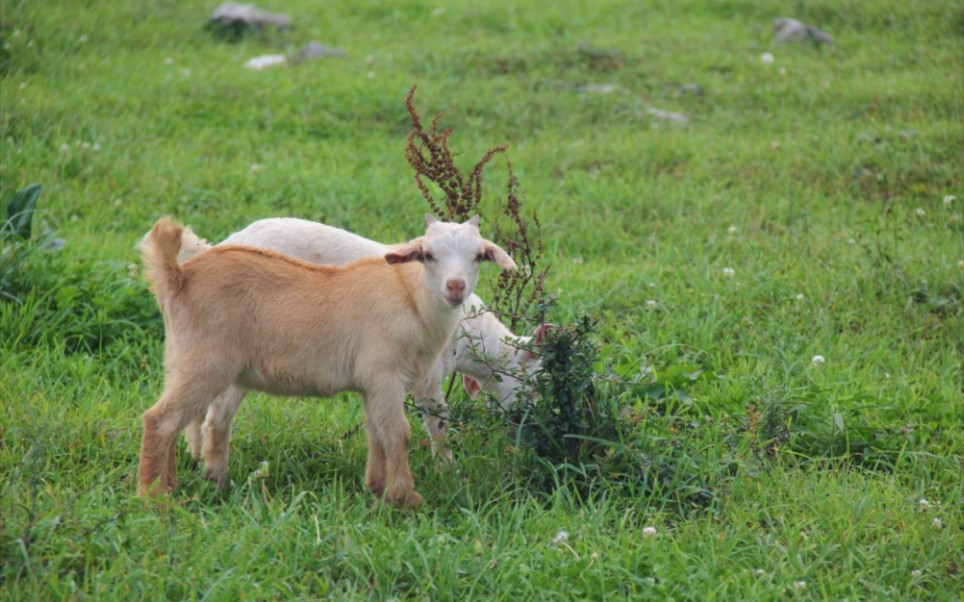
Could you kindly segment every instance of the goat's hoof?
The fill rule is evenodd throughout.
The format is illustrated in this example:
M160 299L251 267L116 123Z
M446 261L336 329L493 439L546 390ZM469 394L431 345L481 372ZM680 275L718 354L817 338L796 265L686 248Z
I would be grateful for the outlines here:
M413 509L424 503L422 496L413 490L400 497L389 500L392 505L400 509L409 510Z

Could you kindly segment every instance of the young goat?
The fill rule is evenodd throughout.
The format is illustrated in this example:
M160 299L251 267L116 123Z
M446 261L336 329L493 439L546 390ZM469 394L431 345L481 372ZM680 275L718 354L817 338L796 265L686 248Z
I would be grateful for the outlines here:
M524 386L519 377L533 374L540 366L540 358L528 350L520 349L519 344L542 340L546 327L537 328L533 337L517 337L492 314L485 311L482 300L472 293L463 305L464 314L455 338L440 356L434 369L422 380L413 385L417 406L422 410L423 422L431 438L433 453L441 466L452 460L451 451L444 445L447 411L442 390L442 380L448 375L456 371L463 375L463 385L473 399L484 389L494 394L504 409L516 401L519 388ZM295 218L271 218L257 221L226 238L219 245L243 245L273 250L311 263L342 265L361 258L384 255L393 248L344 230L319 223ZM200 419L187 426L185 433L193 456L198 459L202 456L203 431L216 427L214 423L227 421L229 427L237 408L228 406L236 397L226 396L223 403L213 404L202 428ZM183 263L211 246L187 227L179 258Z
M369 449L365 484L379 497L404 508L420 504L423 498L415 492L407 456L410 429L404 413L404 392L433 369L442 350L448 345L462 316L460 308L476 287L481 262L489 259L504 269L515 269L515 263L500 247L480 237L477 217L463 224L442 223L429 216L426 234L377 257L359 260L343 267L312 265L269 251L237 246L214 247L181 266L178 260L184 228L166 217L158 221L141 245L146 275L165 319L165 388L158 402L143 414L144 429L138 472L140 494L166 494L176 486L175 443L180 430L205 415L215 398L225 407L236 408L250 388L278 395L328 396L344 390L363 393ZM215 420L204 434L205 477L225 487L230 422Z

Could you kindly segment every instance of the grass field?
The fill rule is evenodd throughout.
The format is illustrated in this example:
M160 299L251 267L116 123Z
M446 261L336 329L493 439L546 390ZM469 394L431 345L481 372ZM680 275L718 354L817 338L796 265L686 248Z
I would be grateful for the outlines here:
M156 1L84 3L6 0L0 6L0 187L4 201L31 182L43 185L32 244L5 242L0 285L0 539L2 598L11 600L284 599L570 600L575 599L776 600L789 599L960 600L964 582L964 380L964 5L959 1L876 0L619 2L286 2L262 6L290 13L297 28L227 44L201 27L215 4ZM365 436L342 437L362 416L356 397L306 401L250 395L235 424L228 494L214 492L180 449L180 486L165 511L133 496L142 412L155 402L162 385L163 328L153 298L136 273L136 243L160 215L170 213L215 241L261 217L296 216L340 226L378 240L398 241L420 234L426 209L402 152L410 126L402 99L414 83L423 117L443 112L459 159L469 165L488 148L505 142L527 207L540 215L558 324L593 315L600 365L624 376L646 374L677 389L661 397L612 387L600 389L631 410L633 444L655 482L597 480L590 488L544 485L555 473L499 430L465 428L452 434L458 469L437 476L416 415L411 465L426 506L414 514L373 507L363 484ZM347 57L259 71L241 68L252 56L294 49L312 40L345 49ZM772 20L791 16L828 32L835 45L773 44ZM770 420L788 428L790 438L768 455L760 445ZM499 160L485 173L489 200L505 191L506 168ZM497 270L483 271L481 297L490 297ZM660 119L650 109L686 114L689 123Z

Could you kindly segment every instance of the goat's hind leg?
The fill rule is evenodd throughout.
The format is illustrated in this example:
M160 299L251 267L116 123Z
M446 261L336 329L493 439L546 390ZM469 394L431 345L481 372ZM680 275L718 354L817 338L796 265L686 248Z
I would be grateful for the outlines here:
M165 383L165 388L158 402L143 414L143 432L138 472L138 494L155 496L170 493L177 485L175 453L178 434L193 420L202 415L209 402L227 388L229 383L208 380L199 375L181 374L172 371Z
M227 488L227 473L232 425L234 417L247 392L232 385L210 405L202 429L202 445L200 453L204 462L204 478L216 485L221 492Z

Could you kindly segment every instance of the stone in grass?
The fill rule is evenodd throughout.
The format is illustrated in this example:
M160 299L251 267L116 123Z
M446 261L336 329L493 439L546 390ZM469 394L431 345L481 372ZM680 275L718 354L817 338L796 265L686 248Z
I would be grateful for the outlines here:
M346 56L345 51L341 49L327 46L317 42L312 41L299 50L291 59L293 63L300 63L305 61L336 57L340 58Z
M273 55L262 55L252 58L243 65L246 68L257 70L262 70L267 68L289 64L296 65L302 62L310 60L316 60L328 57L344 57L346 53L342 50L337 48L328 47L316 42L311 42L290 58L284 55L277 54Z
M647 114L658 119L669 121L672 121L685 124L689 122L689 117L685 114L661 110L650 106L646 111Z
M832 45L833 43L829 36L822 31L806 25L794 19L788 18L776 18L773 23L775 32L774 42L783 43L794 41L812 41L816 44L821 44Z
M250 32L260 32L270 27L280 31L286 30L292 26L292 19L285 13L271 13L261 9L253 4L241 4L229 2L220 5L213 12L206 26L210 30L216 34L232 40L237 40Z

